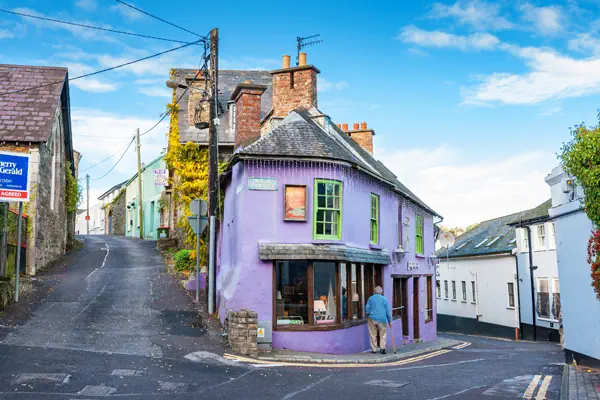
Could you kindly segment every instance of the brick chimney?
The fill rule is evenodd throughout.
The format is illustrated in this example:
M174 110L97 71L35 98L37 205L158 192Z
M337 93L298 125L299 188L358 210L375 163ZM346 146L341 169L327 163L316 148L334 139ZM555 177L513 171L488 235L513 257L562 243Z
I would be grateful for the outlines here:
M237 85L231 96L231 100L235 102L235 128L234 149L247 146L260 138L261 104L261 97L267 88L266 85L254 84L251 80L247 80Z
M372 155L373 153L373 137L375 133L373 129L368 129L366 121L361 123L354 123L352 131L347 129L348 125L344 123L342 126L346 128L342 130L347 134L358 144L364 149Z
M290 56L284 54L283 58L282 69L276 70L270 72L273 78L272 94L273 112L273 117L286 117L293 110L298 108L309 109L314 106L317 107L317 74L321 72L312 65L306 65L306 53L300 53L298 66L290 67Z

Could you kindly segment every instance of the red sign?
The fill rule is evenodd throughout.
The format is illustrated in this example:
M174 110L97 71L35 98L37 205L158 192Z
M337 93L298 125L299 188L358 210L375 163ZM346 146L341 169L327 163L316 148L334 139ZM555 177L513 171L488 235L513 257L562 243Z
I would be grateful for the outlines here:
M85 215L85 220L88 221L90 220L90 216L88 214L86 217Z
M28 193L23 191L5 190L1 190L0 193L0 197L10 198L19 199L27 199L28 197Z

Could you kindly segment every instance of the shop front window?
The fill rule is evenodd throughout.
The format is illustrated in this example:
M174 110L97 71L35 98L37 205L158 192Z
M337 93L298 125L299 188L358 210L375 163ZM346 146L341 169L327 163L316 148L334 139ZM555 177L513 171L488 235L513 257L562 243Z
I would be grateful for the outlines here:
M308 280L308 262L304 261L285 261L276 263L276 317L278 326L291 325L301 325L309 323Z
M313 281L313 297L314 321L316 325L331 324L337 323L337 308L336 304L337 300L336 293L336 264L333 262L314 262L313 267L314 278Z

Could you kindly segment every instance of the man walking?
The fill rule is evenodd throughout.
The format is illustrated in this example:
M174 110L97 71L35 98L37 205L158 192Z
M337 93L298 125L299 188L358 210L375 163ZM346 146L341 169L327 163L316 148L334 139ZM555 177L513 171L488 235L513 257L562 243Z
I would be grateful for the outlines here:
M366 314L368 318L368 326L370 338L370 344L372 353L377 353L377 336L379 333L380 340L379 344L381 354L386 354L386 342L387 324L391 329L392 319L391 311L387 299L382 295L383 290L379 285L375 289L375 293L368 299L366 307Z

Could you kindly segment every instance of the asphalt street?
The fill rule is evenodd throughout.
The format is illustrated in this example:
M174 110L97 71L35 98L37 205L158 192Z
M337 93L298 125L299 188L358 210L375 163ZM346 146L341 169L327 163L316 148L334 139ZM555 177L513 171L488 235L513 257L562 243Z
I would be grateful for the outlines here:
M153 243L121 237L86 236L84 248L66 256L62 263L40 274L34 302L9 308L0 321L0 399L134 399L193 399L216 398L271 399L346 399L350 398L453 399L559 398L562 369L562 353L557 344L518 342L458 335L447 336L467 343L435 357L410 359L401 366L379 366L366 368L300 367L282 365L246 364L223 359L219 333L205 327L189 298L168 274ZM184 356L195 353L194 362Z

